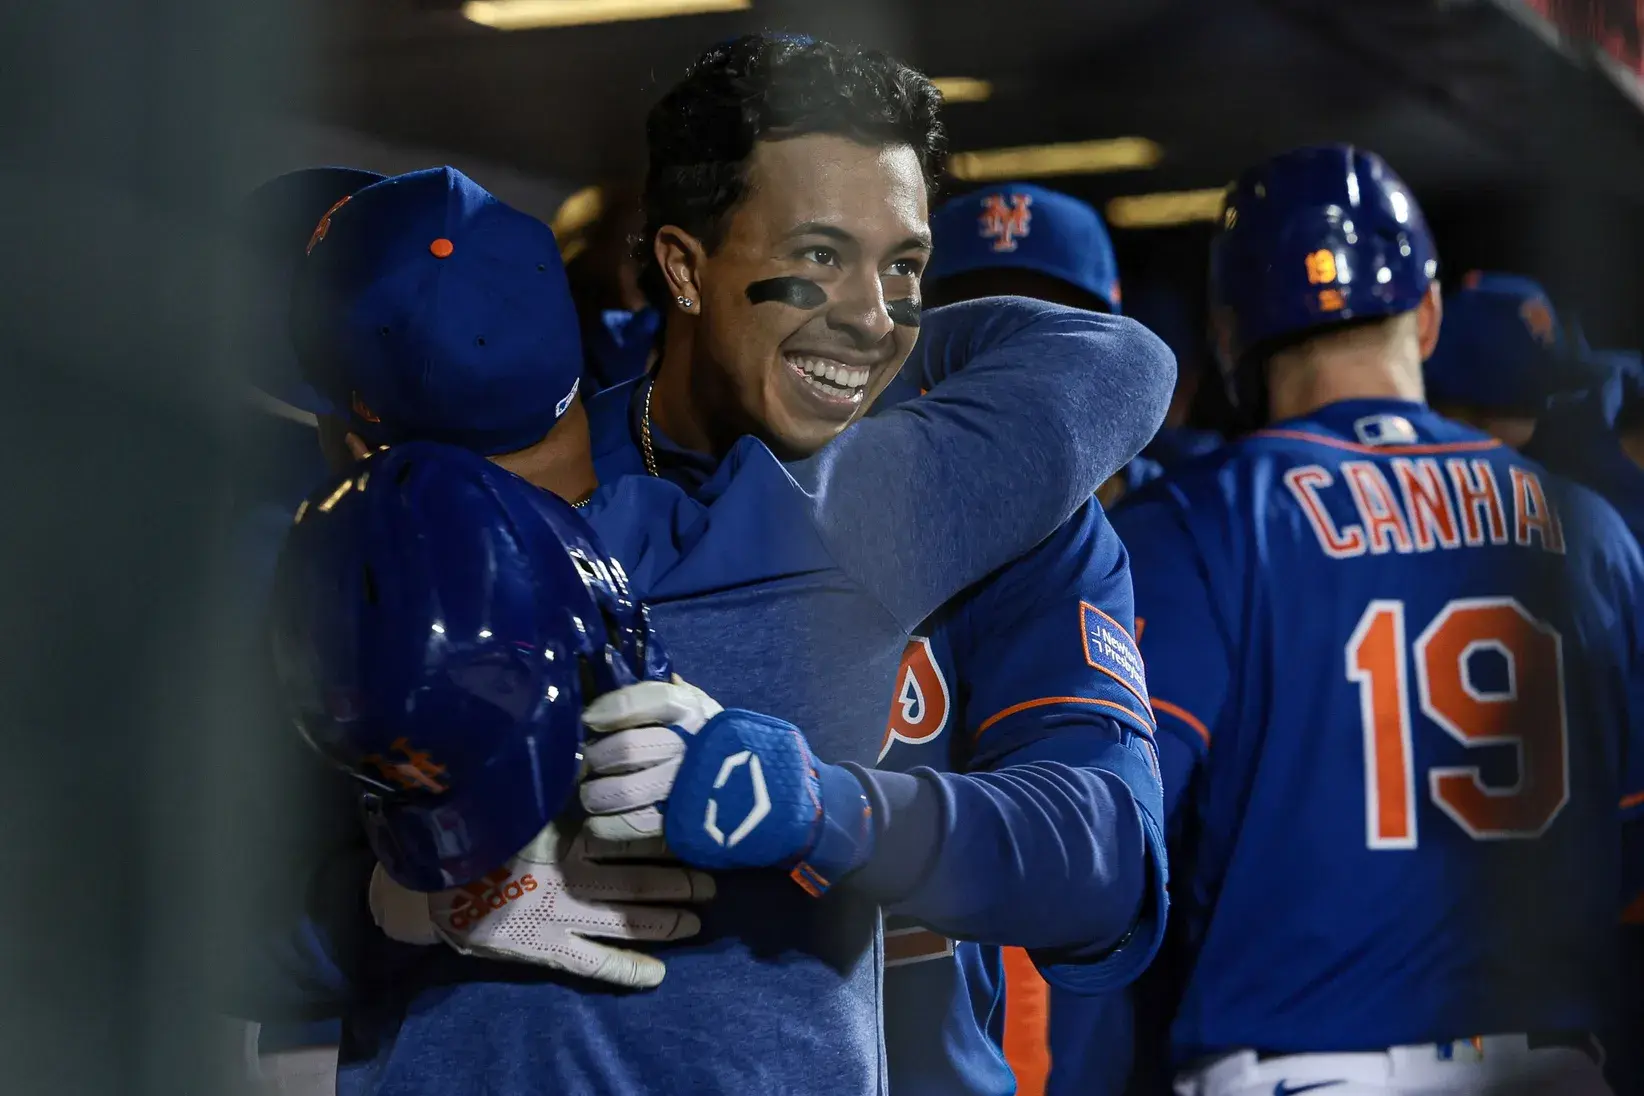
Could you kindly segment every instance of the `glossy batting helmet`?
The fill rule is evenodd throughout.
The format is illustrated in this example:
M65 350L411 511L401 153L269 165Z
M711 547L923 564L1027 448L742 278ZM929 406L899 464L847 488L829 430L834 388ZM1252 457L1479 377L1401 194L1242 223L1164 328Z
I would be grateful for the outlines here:
M378 453L304 503L282 554L273 604L275 660L279 679L298 727L309 743L359 781L369 843L392 878L410 889L432 892L471 882L506 862L562 811L572 797L580 760L582 710L594 696L639 680L667 678L666 658L620 568L574 508L468 450L418 441Z
M1222 229L1212 243L1210 289L1218 359L1231 401L1247 420L1265 414L1264 362L1272 351L1321 328L1398 314L1418 307L1437 274L1437 254L1422 213L1411 192L1378 155L1351 145L1334 145L1291 150L1245 172L1231 188L1224 208Z

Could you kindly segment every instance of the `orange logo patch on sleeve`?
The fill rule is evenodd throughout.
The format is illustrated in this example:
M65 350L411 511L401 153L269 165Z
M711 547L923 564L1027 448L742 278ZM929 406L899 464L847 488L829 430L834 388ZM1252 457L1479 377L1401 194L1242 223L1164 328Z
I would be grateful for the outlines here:
M948 687L934 656L928 638L914 637L905 648L895 680L896 684L879 757L884 758L895 741L918 744L932 741L941 735L948 721L951 703Z

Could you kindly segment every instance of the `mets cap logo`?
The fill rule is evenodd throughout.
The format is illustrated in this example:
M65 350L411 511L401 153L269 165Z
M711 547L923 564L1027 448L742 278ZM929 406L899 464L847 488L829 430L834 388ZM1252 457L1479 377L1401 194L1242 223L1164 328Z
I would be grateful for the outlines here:
M1556 340L1554 315L1547 302L1541 298L1531 298L1524 301L1519 310L1520 317L1533 337L1544 346L1552 346Z
M328 234L333 216L345 205L351 200L352 195L347 195L335 202L320 219L313 230L305 248L305 254L311 254L316 246L325 239Z
M1017 249L1017 240L1030 234L1032 195L1016 192L1008 196L1001 194L990 194L984 199L979 219L979 236L993 241L992 246L995 252L1011 252Z

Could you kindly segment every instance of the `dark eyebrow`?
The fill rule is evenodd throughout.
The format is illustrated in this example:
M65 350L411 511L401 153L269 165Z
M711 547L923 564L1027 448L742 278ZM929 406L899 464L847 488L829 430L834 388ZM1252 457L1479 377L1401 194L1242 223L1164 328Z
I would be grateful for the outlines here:
M810 235L819 236L847 244L858 244L857 238L849 232L836 226L814 222L807 222L799 225L787 233L786 239ZM932 250L932 239L927 231L909 237L900 242L893 250L900 251L915 249Z
M792 238L810 235L820 236L844 243L857 243L856 238L850 233L835 226L813 222L806 222L795 227L786 234L786 238Z

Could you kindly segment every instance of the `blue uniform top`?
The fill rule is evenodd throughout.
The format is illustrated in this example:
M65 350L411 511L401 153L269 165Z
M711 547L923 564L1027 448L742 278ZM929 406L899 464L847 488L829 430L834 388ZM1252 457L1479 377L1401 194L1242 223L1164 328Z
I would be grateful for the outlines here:
M647 308L638 311L606 310L600 314L598 323L583 331L584 367L582 391L585 399L600 391L644 376L661 327L661 315L654 310Z
M1069 867L1046 863L1029 878L1026 892L993 879L996 909L973 927L973 937L1014 944L1022 941L1009 931L1010 921L1044 916L1040 905L1075 906L1102 901L1090 883L1110 878L1113 869L1098 867L1083 887L1064 884L1077 865L1136 858L1136 834L1114 824L1107 802L1127 788L1143 808L1154 871L1144 907L1127 943L1099 964L1058 963L1055 954L1032 953L1048 981L1084 994L1120 986L1143 970L1163 935L1165 898L1162 858L1162 802L1145 681L1134 644L1128 559L1099 505L1091 500L1047 542L945 607L904 651L890 707L880 764L888 769L991 773L990 804L1011 814L1004 830L1033 867L1060 842ZM895 1094L1012 1094L1017 1084L1003 1053L1005 1009L1043 1010L1043 1001L1007 1000L998 945L955 941L916 902L886 910L885 1034ZM1046 761L1076 767L1061 780L1089 782L1088 790L1036 787L1023 767ZM1043 1030L1027 1048L1027 1068L1045 1049ZM954 845L969 848L972 842L955 835Z
M640 475L607 482L586 512L610 551L627 565L679 672L725 704L765 711L802 727L820 758L868 766L878 758L888 686L912 630L951 596L1045 538L1142 444L1163 414L1173 376L1168 350L1133 322L1023 301L995 301L928 314L914 366L939 383L928 399L853 428L808 461L784 466L752 438L742 440L692 500L671 484ZM658 949L669 975L654 992L619 993L524 966L468 959L446 950L395 947L359 928L365 884L358 865L328 865L335 882L316 881L308 935L354 992L343 1041L338 1092L467 1094L696 1092L873 1093L887 1085L880 1029L878 906L916 889L947 898L959 923L988 890L980 880L1024 871L1007 846L968 850L977 878L959 878L929 800L960 795L933 779L875 786L876 855L846 884L812 900L780 871L726 874L697 939ZM1071 911L1041 919L1043 947L1081 944L1085 914ZM895 824L903 812L937 821L924 833Z
M1644 539L1644 471L1626 454L1612 428L1612 397L1601 388L1574 397L1555 401L1539 421L1525 454L1555 472L1588 487L1604 497L1621 515L1636 538Z
M1628 692L1638 677L1644 561L1608 505L1480 434L1408 402L1346 401L1254 434L1147 487L1113 519L1134 558L1138 624L1162 737L1202 760L1187 794L1192 817L1178 856L1176 910L1188 955L1185 989L1171 1033L1176 1061L1239 1048L1287 1052L1348 1051L1500 1033L1599 1029L1602 984L1620 900L1618 800L1627 799L1621 776L1639 707Z

